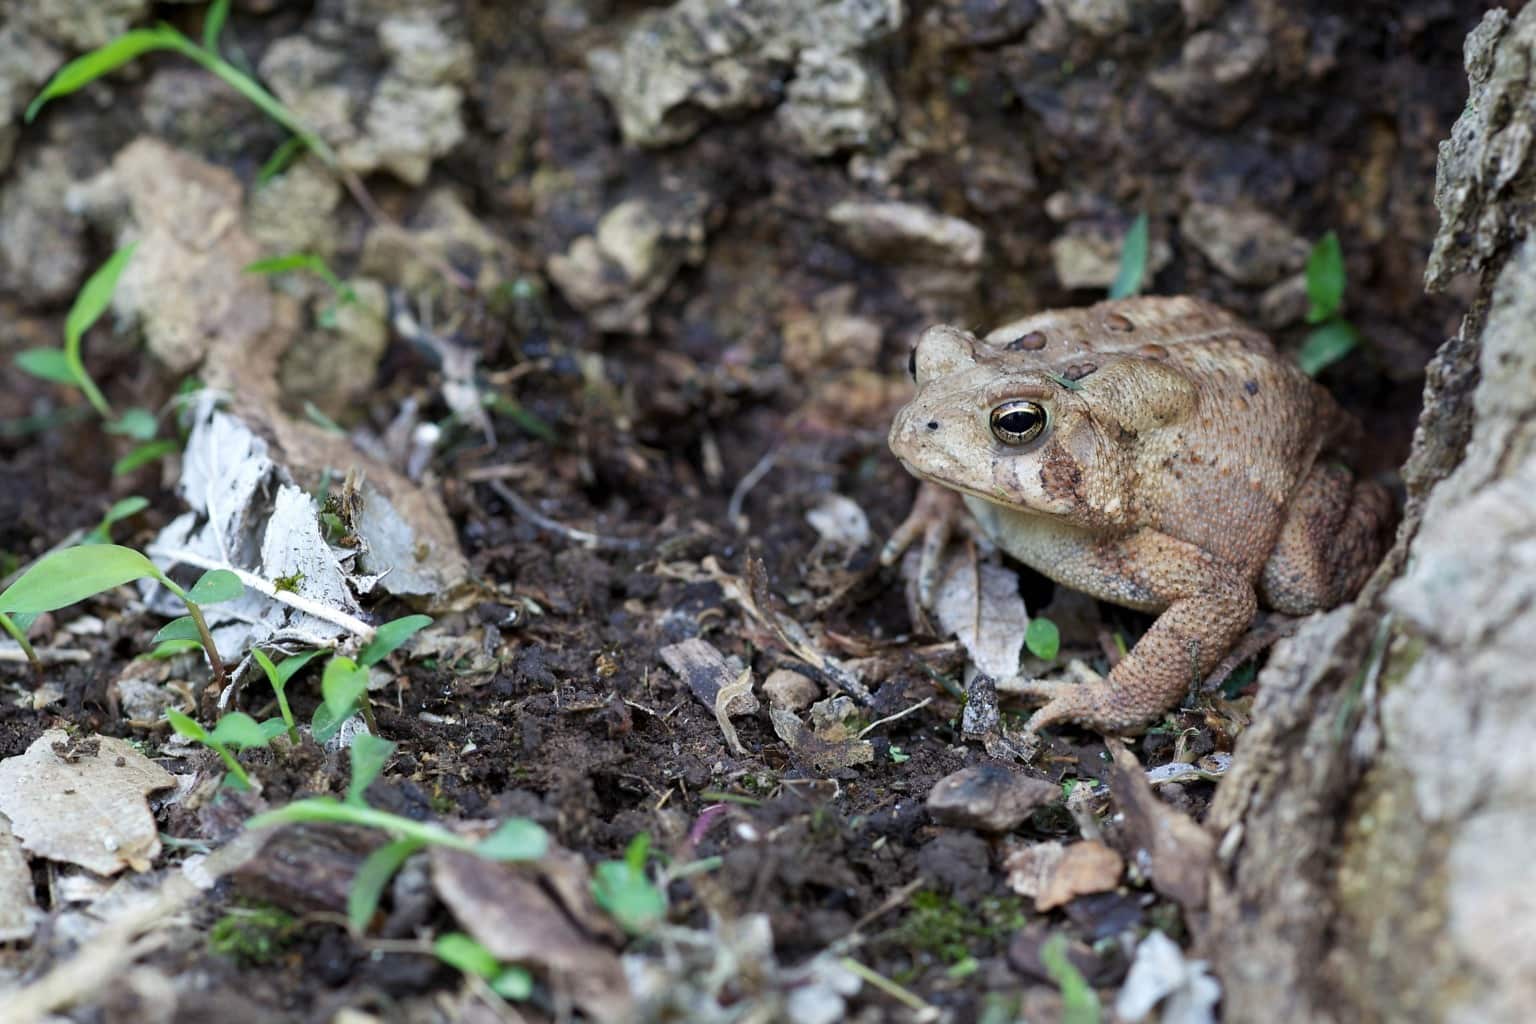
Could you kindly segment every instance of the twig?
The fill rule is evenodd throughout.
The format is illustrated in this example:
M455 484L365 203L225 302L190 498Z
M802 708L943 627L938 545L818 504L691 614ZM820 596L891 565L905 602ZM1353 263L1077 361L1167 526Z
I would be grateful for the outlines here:
M560 523L538 512L533 506L500 480L492 479L486 481L493 491L507 503L517 515L542 529L555 533L577 543L592 547L628 551L645 551L650 545L648 541L636 539L604 536Z
M219 569L230 571L239 578L244 585L271 599L302 612L331 623L368 641L375 635L375 627L354 616L290 591L277 589L274 584L254 574L216 559L212 559L188 550L151 546L145 550L149 555L161 557L173 563L181 563L208 570Z
M862 739L871 731L880 726L902 718L919 710L932 703L935 698L930 696L905 709L870 723L857 734L856 739Z
M906 988L880 974L851 957L845 955L839 962L843 967L863 980L916 1012L915 1020L924 1023L939 1020L940 1011Z
M89 652L66 648L39 648L34 650L40 661L47 663L79 663L91 661L94 657ZM17 646L9 644L0 645L0 662L24 662L28 660L24 652Z
M727 521L734 525L738 523L746 496L774 467L779 453L776 449L768 452L739 480L730 497L727 509Z

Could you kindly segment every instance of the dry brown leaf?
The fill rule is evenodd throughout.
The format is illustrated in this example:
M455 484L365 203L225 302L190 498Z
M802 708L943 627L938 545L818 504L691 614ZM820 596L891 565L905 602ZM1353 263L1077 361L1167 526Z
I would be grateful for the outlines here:
M966 649L978 670L994 679L1006 679L1017 674L1029 618L1019 592L1016 574L992 562L978 562L972 549L960 548L950 555L941 568L933 602L933 610L943 631L954 634ZM916 574L918 561L915 550L903 562L903 575Z
M567 985L574 1003L594 1020L618 1024L634 1019L631 996L619 958L610 948L585 933L537 883L516 867L435 845L431 851L433 885L464 930L499 960L537 966L549 971L557 985Z
M1166 804L1156 796L1139 761L1120 740L1109 738L1105 743L1115 762L1109 780L1114 801L1124 816L1127 836L1149 859L1151 881L1157 891L1179 903L1188 913L1205 907L1210 879L1214 865L1215 841L1211 834L1185 814Z
M776 735L788 745L797 759L811 764L816 770L824 772L838 770L857 764L871 763L874 759L874 748L869 742L850 738L842 742L829 742L821 740L792 713L777 709L770 709L770 717Z
M113 875L127 865L145 872L161 850L156 824L145 800L145 794L174 786L176 779L123 740L97 736L73 740L62 730L48 730L22 754L0 762L0 812L9 817L15 835L30 854L77 864L103 875Z
M1010 854L1005 863L1010 885L1018 894L1033 897L1038 911L1044 912L1064 905L1079 896L1110 891L1117 887L1124 869L1123 860L1117 852L1098 841L1081 841L1065 847L1060 842L1050 841L1020 847Z
M690 639L663 647L658 653L661 659L685 684L696 699L717 716L730 748L739 755L742 751L727 716L755 713L761 706L751 690L751 675L739 666L739 661L735 667L711 644L699 638ZM722 706L721 693L730 690ZM740 687L745 673L746 687Z

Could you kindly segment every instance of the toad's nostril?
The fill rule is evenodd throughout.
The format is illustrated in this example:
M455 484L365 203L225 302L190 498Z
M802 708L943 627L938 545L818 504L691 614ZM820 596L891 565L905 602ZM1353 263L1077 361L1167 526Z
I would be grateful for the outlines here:
M936 430L940 427L938 421L934 420L929 420L926 425L928 430Z

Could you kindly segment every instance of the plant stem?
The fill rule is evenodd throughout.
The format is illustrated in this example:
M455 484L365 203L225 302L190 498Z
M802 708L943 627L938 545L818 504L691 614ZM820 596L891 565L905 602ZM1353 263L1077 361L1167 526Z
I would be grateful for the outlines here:
M300 742L300 737L296 726L296 722L285 694L285 685L280 685L273 683L273 687L281 716L287 726L288 733L291 743L297 746Z
M351 824L382 829L403 837L468 852L476 852L476 844L439 826L415 821L370 807L345 804L332 798L309 798L295 802L277 810L257 815L247 821L247 828L258 828L278 824L318 821Z
M226 765L230 773L238 779L244 789L252 789L250 778L231 751L223 744L210 739L205 743L219 755Z
M0 613L0 625L17 643L31 665L36 679L40 681L43 673L42 663L26 636L24 631L18 627L14 623L7 615Z

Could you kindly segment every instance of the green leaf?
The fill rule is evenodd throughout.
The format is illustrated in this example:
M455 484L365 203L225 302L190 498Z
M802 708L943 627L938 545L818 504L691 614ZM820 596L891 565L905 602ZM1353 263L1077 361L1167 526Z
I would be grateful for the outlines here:
M348 893L347 914L349 925L354 935L363 934L374 915L385 887L406 859L424 845L419 839L399 839L374 849L359 867Z
M211 736L199 723L178 710L167 708L166 717L175 732L182 736L208 746L211 742Z
M490 981L490 988L505 999L516 1001L527 1000L533 992L533 976L526 968L516 965L509 965L502 968L501 972Z
M450 932L439 936L434 942L433 951L439 959L464 973L476 975L488 979L496 978L502 971L501 963L483 946L467 934L459 932Z
M9 616L10 620L15 627L23 632L29 629L32 624L37 620L39 613L20 613Z
M1025 644L1029 651L1037 657L1048 661L1056 658L1060 648L1060 633L1055 623L1047 618L1036 617L1031 619L1026 629Z
M1059 987L1063 1005L1061 1019L1062 1024L1100 1024L1101 1010L1097 994L1069 959L1066 952L1066 937L1058 931L1040 947L1041 962L1050 978Z
M172 640L160 644L143 656L152 660L165 660L189 652L201 650L201 643L197 640Z
M635 835L626 848L624 862L637 872L643 872L646 865L651 843L651 839L648 832L642 832Z
M432 623L433 618L420 614L407 616L385 623L378 628L374 636L359 654L359 663L364 666L371 666L381 661L417 632Z
M294 252L252 262L243 268L243 272L267 275L271 275L298 270L316 271L318 267L324 266L323 261L317 255L301 252Z
M345 802L360 805L365 804L364 794L368 786L376 779L395 750L397 745L393 742L368 734L356 736L350 748L351 776Z
M1359 339L1358 334L1350 324L1342 320L1333 320L1315 329L1308 335L1297 355L1297 363L1306 374L1314 376L1323 369L1343 358L1358 346Z
M127 410L116 419L108 422L104 428L110 433L128 436L141 442L152 440L158 431L158 425L154 414L147 409L136 407Z
M548 836L544 829L536 823L525 818L513 818L504 822L489 836L475 845L475 852L488 859L503 862L533 860L543 856L548 848Z
M65 327L65 354L80 386L95 409L106 419L113 418L110 407L85 369L81 353L81 342L86 331L95 324L108 307L121 275L131 259L138 243L134 242L118 250L99 268L90 277L77 295L66 318Z
M1138 295L1142 289L1147 266L1149 245L1149 225L1147 213L1140 213L1128 231L1123 242L1118 272L1108 294L1109 299L1119 299Z
M230 0L214 0L206 13L203 25L202 42L205 49L216 53L219 48L219 39L228 17L230 6Z
M108 544L66 548L49 553L32 566L0 595L0 612L46 612L67 606L117 586L143 578L161 578L160 572L142 553L129 548Z
M161 27L129 31L118 36L106 45L71 61L59 70L27 108L24 121L30 123L44 104L51 99L72 93L143 54L162 49L182 50L191 44L186 38L170 27Z
M307 147L306 140L295 134L281 144L263 164L257 173L255 180L257 187L264 185L288 168L298 156L304 152Z
M327 662L322 679L322 693L325 707L338 724L355 710L359 700L367 690L368 670L343 656L335 656Z
M234 600L244 595L244 586L237 575L232 571L224 569L213 569L204 573L187 592L190 600L200 605L210 605Z
M200 645L201 637L195 622L189 614L173 620L161 628L152 638L151 643L156 645L174 641L191 641Z
M86 536L80 543L85 544L101 544L110 543L110 528L120 521L136 514L148 506L149 501L141 496L134 495L115 502L107 511L101 520Z
M667 906L665 894L647 878L644 871L625 861L609 861L598 864L594 871L592 885L593 896L599 906L612 916L631 935L642 935L651 931L665 919Z
M148 463L174 452L177 448L177 442L169 439L161 439L138 446L113 465L113 474L120 476L133 471Z
M1306 317L1308 323L1317 324L1331 319L1341 307L1346 281L1345 268L1341 245L1335 232L1330 230L1312 248L1307 259L1305 276L1309 307Z
M63 349L44 347L24 350L15 356L14 363L21 370L35 377L50 381L78 387L79 381Z
M322 649L315 649L290 656L277 666L278 678L284 686L295 674L313 659L326 652Z
M336 735L346 718L337 718L323 702L315 710L311 723L311 733L316 742L323 745Z
M262 745L265 746L288 730L287 723L281 718L273 718L260 722L260 727L265 740Z
M268 739L261 726L252 716L243 712L235 711L224 715L216 724L211 734L211 741L240 748L265 746Z

